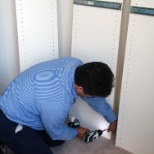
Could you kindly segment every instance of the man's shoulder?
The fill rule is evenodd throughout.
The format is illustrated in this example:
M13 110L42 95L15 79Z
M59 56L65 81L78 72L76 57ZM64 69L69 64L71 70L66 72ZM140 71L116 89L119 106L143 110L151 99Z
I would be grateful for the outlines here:
M80 65L84 63L79 59L74 57L62 57L64 58L60 58L60 60L65 62L68 63L80 64Z

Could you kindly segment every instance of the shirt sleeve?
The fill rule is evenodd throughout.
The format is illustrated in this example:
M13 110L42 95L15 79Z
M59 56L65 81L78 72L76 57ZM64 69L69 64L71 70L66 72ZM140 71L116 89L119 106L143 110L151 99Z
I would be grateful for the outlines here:
M111 123L115 121L116 119L117 121L117 117L113 111L111 107L107 102L105 98L99 97L80 97L89 104L96 112L100 114L105 118L107 122Z
M46 131L53 140L68 140L76 136L78 132L77 131L76 129L72 128L71 128L65 124L65 120L66 120L68 114L68 110L64 110L60 108L63 108L60 106L64 104L58 104L55 109L53 106L47 105L42 107L41 115L41 119Z

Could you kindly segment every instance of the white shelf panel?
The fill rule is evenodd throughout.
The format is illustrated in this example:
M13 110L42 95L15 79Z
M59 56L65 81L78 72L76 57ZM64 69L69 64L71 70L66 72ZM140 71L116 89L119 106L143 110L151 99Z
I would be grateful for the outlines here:
M154 78L154 68L153 70L154 62L153 60L154 56L154 45L153 43L154 33L153 29L154 25L154 16L141 15L137 14L130 14L128 33L127 39L125 59L123 76L120 103L117 137L116 140L116 145L131 152L135 154L150 154L154 153L154 145L153 147L154 139L153 131L154 129L154 125L152 121L154 120L154 96L153 98L154 84L153 80ZM140 4L138 1L138 6L142 6ZM153 5L154 5L154 2L151 1ZM136 2L134 1L132 5Z
M80 58L83 62L100 61L108 64L109 66L112 70L115 75L116 75L117 58L118 53L119 37L120 32L121 14L122 10L118 10L103 8L86 6L82 5L78 5L74 4L73 24L72 45L72 57L75 57ZM103 129L103 125L106 126L106 121L101 119L98 115L97 117L98 121L95 120L91 117L94 116L94 112L93 114L90 109L88 111L86 104L85 106L81 106L80 99L72 110L71 113L72 115L74 112L75 116L80 116L80 119L85 119L85 116L83 115L90 115L87 117L87 122L85 121L85 126L87 125L89 128L94 129L93 125L95 124L95 128L100 129L98 128ZM114 88L111 94L107 99L111 106L112 107L113 107L114 95ZM79 115L76 115L77 111L81 108L86 112L84 112ZM88 118L91 118L91 126L88 120ZM109 133L107 138L111 138Z
M20 65L20 70L21 72L32 65L36 64L37 63L55 58L57 58L59 54L58 53L58 42L57 21L57 1L55 0L16 0L16 7L18 34L19 55Z

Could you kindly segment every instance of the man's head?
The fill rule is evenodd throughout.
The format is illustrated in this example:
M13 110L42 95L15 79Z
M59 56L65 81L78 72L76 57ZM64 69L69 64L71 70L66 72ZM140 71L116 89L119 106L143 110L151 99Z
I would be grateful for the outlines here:
M82 65L82 66L77 67L75 71L75 88L78 95L84 96L88 96L88 95L92 96L107 97L111 93L113 85L114 80L114 76L110 68L106 64L99 62L90 62L92 63L87 63Z

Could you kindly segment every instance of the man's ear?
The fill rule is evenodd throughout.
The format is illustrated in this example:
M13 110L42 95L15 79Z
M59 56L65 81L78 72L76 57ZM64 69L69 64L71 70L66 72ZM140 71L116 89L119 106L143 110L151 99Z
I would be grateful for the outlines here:
M77 89L79 91L83 92L83 87L78 85L75 85L75 89Z
M79 94L83 93L83 87L75 84L75 89L77 94Z
M77 94L77 95L85 97L88 97L89 95L84 93L84 91L83 87L75 84L75 90Z

